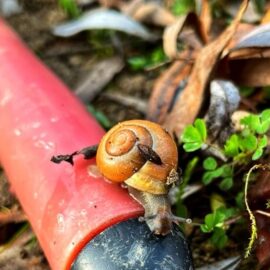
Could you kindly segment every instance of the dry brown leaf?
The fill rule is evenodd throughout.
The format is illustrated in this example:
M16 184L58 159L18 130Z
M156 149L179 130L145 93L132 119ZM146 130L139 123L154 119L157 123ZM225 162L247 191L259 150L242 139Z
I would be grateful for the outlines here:
M239 50L235 51L232 51L229 55L229 60L247 59L260 58L269 58L270 56L270 48L246 48L244 49Z
M171 65L169 69L168 69L156 80L149 102L148 110L147 115L147 119L159 123L163 123L166 116L169 112L177 95L184 87L191 70L192 62L185 60L177 60Z
M250 48L255 47L255 48L268 47L270 46L270 23L262 25L260 25L254 28L251 32L247 33L244 37L241 38L231 50L237 50L246 48Z
M236 82L239 85L251 87L258 87L269 86L270 84L270 58L265 58L261 59L257 58L259 59L247 59L230 61L229 65L230 69L230 78Z
M270 23L262 25L255 27L246 27L246 30L242 32L242 35L238 40L234 37L234 44L230 44L229 64L230 76L237 84L247 86L253 87L260 86L268 86L270 83L270 44L269 40L270 34ZM250 28L253 31L249 31ZM243 35L245 31L246 35Z
M239 41L246 35L252 31L255 27L255 25L244 23L240 23L238 26L236 31L233 37L224 51L228 51L228 52L233 48L234 48Z
M151 23L155 25L162 26L166 26L170 25L176 21L176 17L168 10L157 3L153 2L146 2L142 0L137 0L123 6L122 7L122 11L126 14L130 16L137 21Z
M199 0L201 1L196 1L197 3L197 5L199 5L198 2L200 2L200 6L199 17L201 24L202 29L204 32L205 38L206 36L207 41L209 41L209 36L212 23L212 21L211 10L210 5L208 0Z
M268 10L267 11L261 20L261 24L265 24L270 22L270 9Z
M177 137L181 134L185 126L192 123L195 119L199 112L204 98L204 91L209 81L211 75L224 49L228 44L233 36L244 12L248 4L248 0L244 0L242 4L237 15L231 24L217 39L210 43L202 49L198 55L191 74L189 80L189 82L179 98L176 103L171 113L167 116L165 120L164 125L171 133L175 133Z
M260 58L269 57L270 39L270 23L267 24L261 25L255 27L242 24L240 26L241 29L233 39L224 51L223 56L229 53L229 59Z
M173 24L165 28L163 35L163 45L164 53L171 59L177 58L178 54L177 42L178 36L181 31L182 30L187 18L187 15L183 15L185 16L182 16Z
M179 59L182 53L178 51L178 40L180 33L182 34L181 38L180 38L184 45L197 49L201 48L202 43L206 43L207 37L206 39L205 33L201 25L201 23L198 17L195 13L189 13L189 14L179 17L177 21L173 24L166 27L163 34L163 48L166 55L171 59ZM189 29L184 31L183 34L181 33L186 25L191 26L192 31Z

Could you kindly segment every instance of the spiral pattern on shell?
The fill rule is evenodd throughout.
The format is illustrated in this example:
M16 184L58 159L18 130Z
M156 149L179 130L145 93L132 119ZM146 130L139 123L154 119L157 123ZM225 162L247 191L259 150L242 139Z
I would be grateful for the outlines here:
M97 165L100 171L105 177L113 182L124 182L128 185L139 190L148 192L154 194L166 194L168 191L167 179L172 169L176 169L178 160L176 144L169 134L158 124L144 120L131 120L120 123L107 132L100 142L97 152ZM160 165L145 160L138 149L137 144L147 145L152 148L161 158L162 164Z

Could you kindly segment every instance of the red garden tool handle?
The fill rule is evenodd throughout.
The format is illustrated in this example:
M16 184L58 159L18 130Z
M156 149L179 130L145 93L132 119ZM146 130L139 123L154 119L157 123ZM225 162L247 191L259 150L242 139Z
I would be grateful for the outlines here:
M14 191L27 215L44 251L52 269L57 270L69 269L73 260L84 245L97 234L113 224L137 216L143 212L142 208L119 186L91 176L87 169L89 164L93 164L95 160L87 161L80 156L76 158L74 167L66 163L56 164L49 161L53 155L70 153L87 146L97 144L104 133L102 129L62 82L37 59L25 46L7 25L0 19L0 161L11 184L12 191Z

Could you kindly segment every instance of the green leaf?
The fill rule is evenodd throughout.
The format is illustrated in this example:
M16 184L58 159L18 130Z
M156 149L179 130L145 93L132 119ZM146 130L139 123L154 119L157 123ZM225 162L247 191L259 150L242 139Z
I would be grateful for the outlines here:
M222 166L223 171L222 173L222 177L226 178L227 177L232 177L233 175L233 170L232 166L228 165L226 165L226 164Z
M80 10L77 5L75 0L58 0L58 2L62 9L72 18L78 17L80 14L81 13Z
M270 122L264 122L258 127L257 127L256 131L257 133L262 135L263 134L264 134L268 131L270 126Z
M255 136L251 134L245 137L240 140L240 145L241 149L243 149L245 151L254 151L257 147L257 140L256 136Z
M178 15L183 15L187 13L194 8L194 1L192 0L175 0L173 1L172 10L173 14Z
M259 116L257 115L252 114L248 116L247 116L242 119L241 119L240 123L246 126L250 129L255 132L258 127L259 127L261 123L260 122Z
M230 177L226 177L228 178L225 178L221 181L219 185L220 189L225 190L225 191L230 189L233 185L233 179Z
M258 148L253 154L252 156L252 160L258 160L263 154L263 149L262 148Z
M130 65L133 70L139 70L144 68L149 64L149 60L144 56L134 56L136 57L132 57L127 60L128 64Z
M159 63L163 62L167 60L167 58L162 47L160 47L156 48L151 54L150 57L151 61L151 65L155 65Z
M206 224L202 224L201 226L200 224L200 228L202 232L207 233L211 232L213 230L209 228Z
M263 111L262 110L261 117L262 122L269 122L270 120L270 109L267 109Z
M186 143L195 142L202 142L201 136L199 132L194 126L190 125L188 125L184 130L184 131L181 137L182 142Z
M215 178L215 177L211 171L209 172L205 172L203 175L202 181L204 185L207 185L211 183Z
M215 170L217 166L217 164L216 160L212 157L209 157L205 159L203 163L203 165L204 169L209 170Z
M205 232L210 232L217 226L221 226L226 216L221 212L220 211L216 211L213 213L207 214L204 219L204 226L201 227L204 233Z
M239 140L237 135L235 134L233 134L226 142L224 147L225 153L228 157L234 157L238 155L239 153Z
M266 135L263 136L263 137L259 139L258 144L258 148L265 148L267 146L268 140Z
M218 211L221 213L225 216L224 220L225 220L229 218L230 218L236 214L236 209L234 208L230 208L222 207L217 210Z
M202 119L196 119L194 125L195 127L198 131L201 136L201 139L204 143L207 137L207 130L205 121Z
M214 179L219 177L221 176L223 172L223 168L221 167L220 167L217 169L212 171L208 171L203 174L203 176L202 181L204 185L207 185L211 183Z
M212 195L211 193L210 199L210 203L212 212L216 211L220 208L222 207L226 207L226 203L224 198L219 194L215 193L213 193Z
M133 70L141 70L158 64L167 60L167 58L164 52L162 47L157 47L149 54L144 55L140 55L132 57L131 57L127 60L129 64Z
M201 142L195 142L191 143L185 143L183 146L184 150L187 152L192 152L197 150L200 149L203 143Z
M224 248L228 241L228 236L226 234L225 230L221 228L217 228L217 226L214 230L213 234L211 238L211 242L218 248L220 249Z

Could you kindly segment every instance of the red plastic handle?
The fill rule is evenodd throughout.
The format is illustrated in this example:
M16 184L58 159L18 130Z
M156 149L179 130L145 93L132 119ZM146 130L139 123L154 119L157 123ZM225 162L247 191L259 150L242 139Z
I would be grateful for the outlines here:
M29 219L52 268L56 270L69 269L73 260L84 244L104 229L113 224L141 214L143 210L120 186L90 176L86 167L95 160L85 161L82 156L77 158L74 167L68 164L61 163L59 166L50 162L51 155L70 153L81 148L98 143L104 132L101 128L61 81L41 63L29 51L8 26L0 19L0 160L9 180Z

